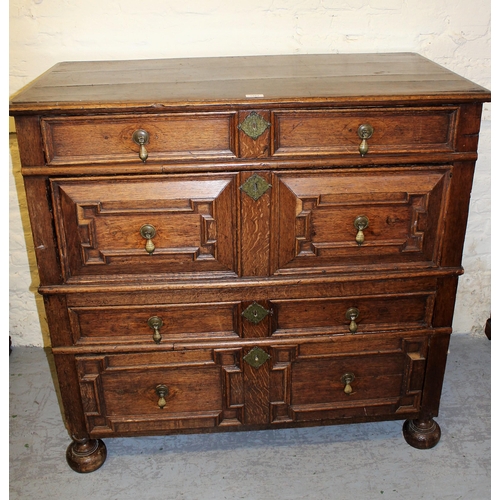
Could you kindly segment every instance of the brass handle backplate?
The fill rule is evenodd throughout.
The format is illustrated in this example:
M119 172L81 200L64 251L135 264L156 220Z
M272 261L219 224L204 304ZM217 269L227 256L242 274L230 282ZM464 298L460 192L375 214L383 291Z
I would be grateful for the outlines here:
M145 146L149 141L149 133L143 129L139 129L133 132L132 138L134 142L140 146L139 151L139 158L145 163L148 157L148 153Z
M359 151L361 156L363 157L367 154L368 150L368 144L367 140L373 136L374 129L371 125L367 124L361 124L358 129L358 136L362 141L359 146Z
M357 331L358 326L356 323L357 318L358 320L359 314L359 310L355 307L350 307L346 312L346 319L350 320L349 331L354 335Z
M152 240L156 235L156 231L155 227L150 224L144 224L140 229L140 233L143 238L147 240L146 242L145 249L150 255L154 252L155 248L155 246Z
M357 230L358 231L356 235L355 240L358 245L359 246L363 244L365 239L364 233L363 232L369 225L369 218L363 215L355 218L354 222L354 226Z
M166 406L166 401L165 397L168 395L169 391L168 387L162 384L161 384L156 387L156 394L157 394L159 398L158 403L159 408L162 409Z
M163 323L162 319L156 316L155 316L148 318L148 326L153 329L154 332L153 337L154 342L158 344L160 343L162 338L159 330L163 324Z
M344 393L348 395L350 395L351 394L353 390L351 385L355 378L354 374L352 373L346 373L341 377L341 381L344 385Z

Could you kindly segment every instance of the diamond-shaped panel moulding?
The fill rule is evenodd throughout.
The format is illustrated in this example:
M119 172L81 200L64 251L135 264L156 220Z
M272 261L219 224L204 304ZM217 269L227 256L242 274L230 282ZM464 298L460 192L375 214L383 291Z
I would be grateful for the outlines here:
M259 137L272 125L268 122L260 115L254 111L253 111L239 124L238 128L244 132L248 136L255 140Z
M249 196L256 201L272 186L266 182L267 181L258 175L254 174L245 181L239 188Z
M266 309L259 304L255 302L247 307L242 313L243 316L252 323L257 324L261 321L268 315L270 311Z
M270 359L270 355L260 348L259 347L255 347L243 358L248 364L255 368L259 368L261 366L269 359Z

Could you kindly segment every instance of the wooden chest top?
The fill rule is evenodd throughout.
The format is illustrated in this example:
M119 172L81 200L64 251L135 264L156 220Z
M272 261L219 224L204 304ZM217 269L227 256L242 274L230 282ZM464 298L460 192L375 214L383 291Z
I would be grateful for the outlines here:
M314 105L342 106L347 104L376 105L381 102L402 102L436 103L476 101L485 102L490 101L490 91L414 53L387 53L383 54L339 54L264 56L85 62L63 62L56 65L11 99L10 113L14 115L47 111L55 112L110 111L124 108L152 112L181 107L234 105L253 107L270 103L292 106L299 102Z

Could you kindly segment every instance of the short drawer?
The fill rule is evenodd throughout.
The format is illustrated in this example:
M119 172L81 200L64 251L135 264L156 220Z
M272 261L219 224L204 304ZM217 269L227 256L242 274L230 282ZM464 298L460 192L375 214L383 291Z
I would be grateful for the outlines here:
M95 344L121 345L128 344L146 344L164 346L179 341L224 340L234 338L239 338L240 302L220 302L218 303L188 304L171 304L148 306L106 306L87 307L77 306L69 307L69 313L73 343L82 345Z
M140 143L134 140L134 133L140 129L148 134L144 146L147 153L147 161L163 161L189 159L220 158L235 158L235 146L234 142L236 113L230 112L225 113L182 113L176 114L128 116L129 115L43 118L41 125L47 164L119 163L124 162L142 162L139 156Z
M331 110L327 111L303 110L285 110L273 112L274 134L274 142L272 154L276 156L327 155L353 154L359 156L362 139L358 132L360 126L369 125L374 131L366 139L367 157L380 154L419 152L440 152L453 151L454 147L455 126L458 112L456 107L446 107L434 108L418 107L416 108L387 108L372 110Z
M387 332L424 329L431 327L435 298L435 291L418 291L401 295L336 297L309 299L273 300L271 305L273 313L273 329L272 336L277 337L285 337L319 335L343 335Z
M271 394L272 422L342 421L379 416L396 418L400 415L419 411L425 374L428 341L426 335L418 336L378 338L344 338L336 342L303 343L293 348L276 348L272 355L280 360L271 372Z
M137 432L160 433L192 429L208 429L220 426L240 425L242 401L240 373L237 368L240 353L236 350L219 353L209 349L198 349L189 351L168 351L152 353L81 355L76 358L81 398L88 431L92 436L125 435Z
M52 179L51 185L61 263L66 282L80 280L128 279L132 276L147 280L159 275L173 279L189 276L232 277L236 276L236 244L234 235L236 184L234 174L214 175L115 177Z

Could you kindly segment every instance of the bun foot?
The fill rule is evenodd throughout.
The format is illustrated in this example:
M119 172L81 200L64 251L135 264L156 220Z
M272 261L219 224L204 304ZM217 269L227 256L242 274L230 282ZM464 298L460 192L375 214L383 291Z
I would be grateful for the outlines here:
M438 424L431 418L427 420L406 420L403 426L403 435L407 443L411 446L418 449L429 449L435 446L439 442L441 435L441 430Z
M74 438L73 442L68 447L66 453L67 464L75 471L79 473L88 473L96 470L103 465L107 455L107 450L103 441L99 439L78 439Z

